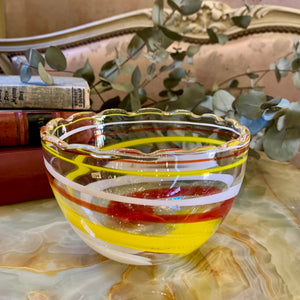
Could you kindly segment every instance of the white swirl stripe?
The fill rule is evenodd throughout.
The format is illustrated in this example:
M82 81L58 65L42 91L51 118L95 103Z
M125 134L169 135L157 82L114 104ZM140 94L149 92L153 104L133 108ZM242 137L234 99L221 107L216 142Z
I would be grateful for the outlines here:
M72 130L61 135L59 138L63 140L72 135L79 132L86 130L95 128L96 129L102 129L106 126L115 125L124 125L124 122L110 122L112 123L98 124L82 126L78 128ZM181 121L175 122L164 120L140 120L138 121L129 121L128 124L135 124L148 123L152 125L155 123L163 123L179 125L191 125L195 126L195 122ZM227 127L215 124L203 123L197 123L197 126L211 127L216 128L223 129L227 131L230 131L235 134L240 135L241 134L232 128Z
M105 192L101 190L97 190L88 186L84 186L69 179L60 174L49 164L45 158L44 159L45 166L50 174L57 180L61 183L81 193L82 193L109 201L115 201L120 202L140 205L163 206L174 206L176 207L195 206L216 203L224 201L235 197L238 193L240 189L241 183L239 183L229 188L224 192L208 196L198 197L188 199L180 200L173 200L169 199L163 200L151 199L137 198L114 194ZM103 187L107 186L112 182L106 182L109 184L105 184L105 180L103 180ZM229 175L224 175L226 176L225 183L228 179ZM217 174L221 180L222 174ZM123 176L124 180L129 178L127 176ZM193 176L194 181L198 176ZM172 178L168 178L169 181ZM148 177L147 183L149 179Z

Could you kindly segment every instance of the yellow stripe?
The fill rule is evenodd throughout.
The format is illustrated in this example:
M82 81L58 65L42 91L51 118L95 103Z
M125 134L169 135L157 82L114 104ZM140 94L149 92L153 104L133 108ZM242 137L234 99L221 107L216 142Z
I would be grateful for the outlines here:
M76 168L77 166L76 170L75 170L67 174L66 177L67 178L73 181L74 180L79 177L83 175L83 174L87 174L90 170L83 162L85 158L85 156L78 155L74 160L71 161L75 162Z
M86 219L81 216L74 210L63 200L61 195L54 190L54 194L65 216L71 224L81 231L89 235L106 242L124 247L135 249L142 251L146 251L164 253L188 254L195 250L205 242L217 229L221 222L221 218L207 221L191 223L171 225L169 234L161 236L137 234L108 228L101 225L95 224Z
M66 126L77 124L75 123L80 122L84 120L90 120L94 118L90 116L87 117L84 117L71 122L72 123L58 125L58 126L54 128L54 130L49 134L54 135L55 135L58 130L63 127L68 127ZM91 112L80 112L78 113L74 113L72 116L74 117L75 114L88 114Z
M232 169L243 164L247 159L247 152L244 153L244 157L237 161L231 164L226 165L207 169L194 170L182 171L145 171L141 170L135 171L131 170L111 169L97 166L89 165L82 163L76 163L77 166L82 165L91 169L95 171L102 171L119 174L136 176L153 177L165 177L188 176L194 176L207 174L220 172ZM69 159L58 155L54 150L43 143L43 147L49 152L53 155L63 160L74 164L74 160Z
M138 145L147 144L157 143L170 142L187 142L204 143L209 144L220 145L224 144L224 141L208 138L199 137L183 136L168 136L166 137L163 136L159 137L154 137L137 139L118 143L116 144L104 147L100 150L106 151L107 150L123 148L130 147Z

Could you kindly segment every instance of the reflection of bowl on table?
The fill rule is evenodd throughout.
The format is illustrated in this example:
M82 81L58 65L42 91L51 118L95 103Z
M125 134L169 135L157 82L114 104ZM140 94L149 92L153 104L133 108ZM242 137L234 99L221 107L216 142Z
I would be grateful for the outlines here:
M46 166L55 196L65 216L78 234L84 241L98 252L109 258L130 264L150 265L169 261L172 257L191 253L207 240L216 230L229 211L238 192L244 175L249 141L249 131L234 120L224 120L216 116L207 114L200 116L194 115L187 111L178 111L166 113L156 109L143 109L131 114L122 110L107 110L98 115L88 112L78 113L67 119L56 119L49 122L41 131Z

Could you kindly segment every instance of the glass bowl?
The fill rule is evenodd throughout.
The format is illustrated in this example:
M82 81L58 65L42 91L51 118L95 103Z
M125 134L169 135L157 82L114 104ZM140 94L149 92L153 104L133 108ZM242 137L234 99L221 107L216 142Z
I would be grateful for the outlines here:
M55 197L65 216L77 234L92 248L106 257L124 263L138 265L160 264L191 253L197 249L216 231L231 208L240 188L244 175L250 138L248 129L234 120L224 120L216 115L206 114L199 116L185 110L166 112L156 109L141 109L134 113L118 109L110 109L98 114L87 112L77 113L66 119L54 119L41 129L41 136L44 153L44 161Z

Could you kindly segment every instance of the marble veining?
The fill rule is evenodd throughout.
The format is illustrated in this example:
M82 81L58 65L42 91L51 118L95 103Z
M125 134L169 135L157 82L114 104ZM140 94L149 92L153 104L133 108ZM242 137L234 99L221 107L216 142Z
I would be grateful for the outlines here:
M99 255L81 241L64 218L55 200L51 199L0 207L0 300L57 300L97 300L101 299L122 300L136 299L151 300L161 299L192 300L204 299L219 300L243 299L252 300L300 300L300 232L299 228L300 222L299 214L300 210L300 170L289 164L272 161L263 155L260 160L249 159L244 185L229 214L220 228L207 242L191 255L168 264L153 266L131 266L115 262Z

